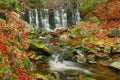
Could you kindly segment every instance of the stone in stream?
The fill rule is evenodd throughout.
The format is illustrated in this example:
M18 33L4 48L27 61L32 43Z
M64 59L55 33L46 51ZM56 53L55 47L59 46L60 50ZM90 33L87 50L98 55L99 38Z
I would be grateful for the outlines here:
M120 37L120 29L118 28L113 28L108 36L111 37Z

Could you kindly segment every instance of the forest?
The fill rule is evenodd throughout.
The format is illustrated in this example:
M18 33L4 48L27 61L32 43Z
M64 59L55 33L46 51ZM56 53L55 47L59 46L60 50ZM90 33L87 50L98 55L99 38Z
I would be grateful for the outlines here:
M0 0L0 80L120 80L120 0Z

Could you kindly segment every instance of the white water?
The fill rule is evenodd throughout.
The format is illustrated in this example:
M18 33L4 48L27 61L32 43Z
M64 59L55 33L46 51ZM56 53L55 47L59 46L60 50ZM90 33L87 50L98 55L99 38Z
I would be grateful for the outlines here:
M65 10L63 9L54 9L54 13L55 25L56 28L64 28L68 26L67 21L67 14Z
M33 9L29 10L28 13L29 23L35 27L35 29L39 29L39 28L49 31L54 31L54 29L58 28L62 29L60 28L64 28L68 27L68 24L70 26L68 22L68 18L72 16L68 16L69 12L68 14L67 11L65 9L57 8L58 9L54 9L52 13L55 14L51 17L54 17L51 19L55 22L51 23L49 22L51 22L49 16L50 18L49 11L48 9L40 9L42 10ZM75 23L71 25L75 25L79 23L81 19L80 14L78 10L75 10L73 14L72 15L73 17L74 18L70 19L74 21L71 21Z
M31 9L31 11L30 9L28 13L29 17L29 23L35 27L36 30L37 28L38 30L39 26L38 13L37 9Z
M49 18L49 10L48 9L44 9L42 10L41 19L42 25L44 30L51 31L53 30L50 29Z
M78 24L81 20L80 14L78 10L76 10L75 17L75 24Z
M79 66L77 65L80 65L71 61L66 61L60 62L58 58L59 58L60 55L53 55L52 58L53 59L49 61L50 70L55 71L62 72L71 70L81 72L79 73L84 73L89 75L93 75L93 73L88 70L84 68L82 68Z
M35 18L36 26L35 24L36 27L34 28L38 29L39 28L39 24L38 15L37 9L35 9Z

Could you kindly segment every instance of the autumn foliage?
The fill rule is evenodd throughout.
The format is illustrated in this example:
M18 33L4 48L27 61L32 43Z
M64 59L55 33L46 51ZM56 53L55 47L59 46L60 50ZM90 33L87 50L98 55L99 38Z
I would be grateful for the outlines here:
M24 29L25 25L23 21L18 17L21 17L17 14L13 12L9 12L6 17L7 17L6 21L2 19L0 21L0 80L4 79L5 80L9 80L7 79L14 80L33 80L32 76L29 75L31 74L28 74L26 69L24 65L27 65L25 64L24 63L26 57L27 59L27 56L25 56L29 53L24 50L30 45L27 42L27 37L25 33L24 34Z
M103 20L119 20L120 18L120 14L119 16L120 12L120 1L118 0L108 0L108 2L100 4L99 6L95 7L95 9L91 12L98 17Z

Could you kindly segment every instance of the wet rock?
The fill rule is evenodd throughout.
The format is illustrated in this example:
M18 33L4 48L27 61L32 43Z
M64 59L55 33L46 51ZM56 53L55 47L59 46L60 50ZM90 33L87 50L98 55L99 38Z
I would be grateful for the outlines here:
M54 34L58 35L61 34L62 30L57 28L56 30L55 28Z
M95 59L96 57L96 60L101 60L106 61L112 58L108 55L102 52L99 52L94 55L96 55Z
M120 60L116 61L110 64L110 66L111 66L115 68L120 69Z
M120 37L120 29L118 28L113 28L108 36L111 37Z
M77 58L77 62L80 63L86 63L87 61L86 57L84 56L79 56L78 54Z
M88 62L91 63L96 63L95 56L96 55L91 55L93 54L87 56L87 58Z
M30 47L29 45L28 51L35 51L36 53L45 55L49 56L51 53L49 49L48 49L46 45L43 44L38 42L39 41L33 40L30 41Z

